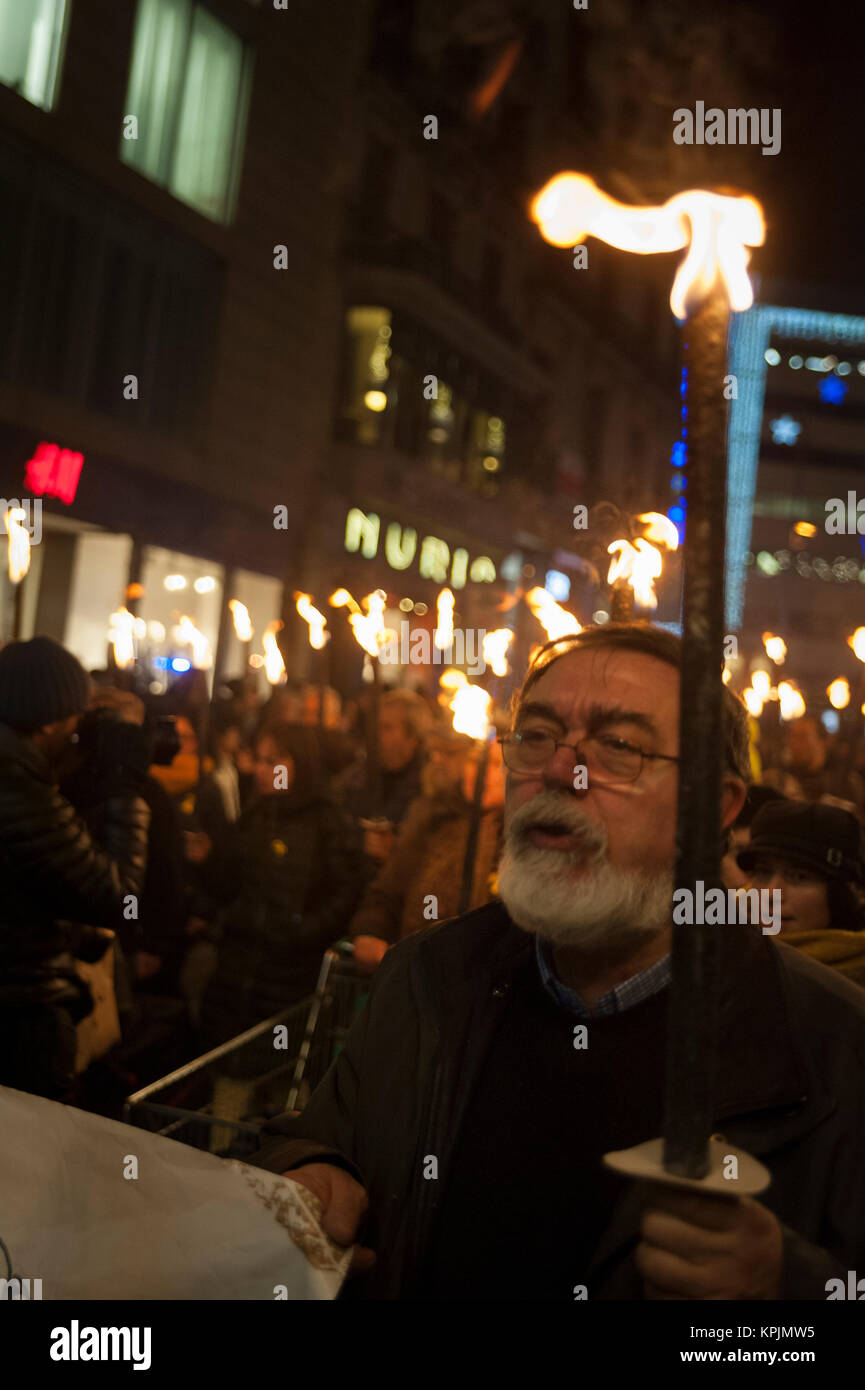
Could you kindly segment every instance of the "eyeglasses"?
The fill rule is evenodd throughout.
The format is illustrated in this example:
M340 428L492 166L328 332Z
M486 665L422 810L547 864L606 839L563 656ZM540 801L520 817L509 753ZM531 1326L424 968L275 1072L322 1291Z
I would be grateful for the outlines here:
M567 743L539 730L527 730L508 733L499 739L505 766L513 772L526 774L542 771L552 760L559 747L571 748L576 756L577 764L585 767L588 781L616 784L636 781L641 774L644 760L661 760L678 764L679 757L647 752L619 737L611 735L600 735L584 739L578 744Z

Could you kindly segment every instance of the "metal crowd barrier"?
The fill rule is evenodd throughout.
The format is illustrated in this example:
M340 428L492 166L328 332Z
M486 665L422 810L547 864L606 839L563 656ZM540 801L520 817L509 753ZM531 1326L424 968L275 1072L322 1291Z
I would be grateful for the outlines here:
M127 1097L122 1116L127 1123L225 1157L245 1159L258 1148L261 1125L269 1118L289 1110L300 1111L338 1053L352 1024L365 1003L370 984L356 974L351 944L342 942L324 954L315 993Z

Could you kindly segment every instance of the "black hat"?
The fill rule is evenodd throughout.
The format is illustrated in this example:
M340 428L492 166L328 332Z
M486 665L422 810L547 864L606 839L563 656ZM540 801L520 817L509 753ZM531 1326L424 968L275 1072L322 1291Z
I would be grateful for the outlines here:
M11 641L0 650L0 722L20 732L31 732L53 723L84 712L90 699L90 678L76 657L51 638L39 636L26 641Z
M746 871L752 868L758 857L763 854L775 855L832 879L865 882L860 826L855 816L841 808L824 804L785 800L768 802L757 813L752 821L750 842L736 855L739 866Z

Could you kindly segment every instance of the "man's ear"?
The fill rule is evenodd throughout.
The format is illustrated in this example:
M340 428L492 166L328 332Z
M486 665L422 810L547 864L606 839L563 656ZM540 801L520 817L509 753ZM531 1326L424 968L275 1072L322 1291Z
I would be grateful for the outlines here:
M721 827L724 831L735 821L743 807L747 794L747 787L743 780L732 773L724 774L722 782L721 813Z

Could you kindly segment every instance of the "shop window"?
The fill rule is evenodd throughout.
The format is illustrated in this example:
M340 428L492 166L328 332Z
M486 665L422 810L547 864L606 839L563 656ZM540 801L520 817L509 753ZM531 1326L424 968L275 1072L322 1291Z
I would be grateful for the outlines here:
M0 82L40 108L50 111L54 104L62 54L68 8L67 0L0 0Z
M139 0L124 115L137 118L137 137L121 139L120 159L207 217L217 222L228 222L232 215L243 145L248 92L249 60L241 39L202 6L190 0Z
M391 361L391 314L389 309L375 306L354 306L347 311L346 320L347 338L343 416L349 438L354 442L366 445L382 443L390 426L390 416L394 390Z

